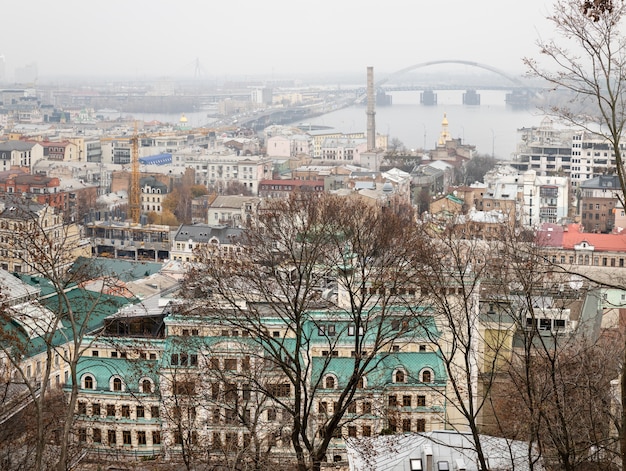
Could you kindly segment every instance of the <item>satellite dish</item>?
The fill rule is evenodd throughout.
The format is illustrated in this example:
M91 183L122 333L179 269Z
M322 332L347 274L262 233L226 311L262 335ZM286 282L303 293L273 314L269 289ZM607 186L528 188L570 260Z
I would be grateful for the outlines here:
M583 285L583 280L581 276L574 274L570 276L569 284L570 288L577 291L581 289Z

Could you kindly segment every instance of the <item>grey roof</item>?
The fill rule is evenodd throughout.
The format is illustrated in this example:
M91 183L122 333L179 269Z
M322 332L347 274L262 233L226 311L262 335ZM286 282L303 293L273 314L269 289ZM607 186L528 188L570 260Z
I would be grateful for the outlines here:
M5 298L4 302L10 304L22 302L37 296L41 290L34 286L29 285L7 271L0 269L0 291Z
M464 469L468 471L478 471L477 458L471 434L453 431L435 431L427 433L395 435L370 438L350 439L346 440L350 471L404 471L410 469L410 459L421 459L423 468L426 469L426 456L431 455L433 464L443 461L447 461L450 469ZM502 438L480 435L481 445L489 463L489 469L514 469L520 471L528 471L528 446L526 442L509 440ZM536 471L544 470L540 461L534 466Z
M146 177L142 177L140 180L140 185L142 188L146 186L149 186L153 188L159 188L161 191L161 193L167 193L168 191L168 186L155 178L154 176L150 176Z
M241 240L243 230L238 228L232 228L223 225L219 226L213 226L206 224L194 224L192 225L181 225L176 233L174 240L177 241L183 241L192 240L198 243L206 243L215 238L222 244L231 244L237 240Z
M38 143L16 140L8 140L10 141L0 142L0 151L25 151L30 150Z
M248 202L256 203L260 202L261 198L254 196L227 195L226 195L222 195L216 197L213 203L208 206L211 208L236 208L238 209L242 207L242 205Z
M613 189L620 190L621 188L618 175L601 175L587 180L580 183L581 188L600 189Z

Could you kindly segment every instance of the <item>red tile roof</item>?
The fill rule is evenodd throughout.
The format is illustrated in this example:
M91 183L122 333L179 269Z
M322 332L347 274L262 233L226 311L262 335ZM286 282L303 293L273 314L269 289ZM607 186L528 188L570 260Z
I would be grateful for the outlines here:
M585 241L594 247L596 251L626 252L626 233L616 234L605 234L589 233L583 232L583 227L579 224L569 224L563 234L563 243L562 247L565 249L571 249Z

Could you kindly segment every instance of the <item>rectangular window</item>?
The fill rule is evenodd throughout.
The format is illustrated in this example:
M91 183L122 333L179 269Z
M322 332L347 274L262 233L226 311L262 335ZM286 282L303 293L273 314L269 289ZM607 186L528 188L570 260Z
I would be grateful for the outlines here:
M116 409L114 404L107 404L106 409L108 418L109 417L114 417L116 414Z
M412 397L409 395L404 395L403 398L403 406L406 407L411 407L411 402Z
M92 357L98 357L99 355L99 351L97 350L93 350L92 353Z
M153 445L156 445L161 444L161 438L160 431L153 431L152 434L152 441Z
M114 445L117 443L116 435L116 431L114 430L108 430L107 434L107 438L109 445L113 446Z
M79 431L79 442L83 443L86 442L87 438L87 432L85 428L80 428Z
M403 419L402 422L402 431L405 432L410 432L411 430L411 419Z
M78 409L78 414L85 415L86 415L87 404L84 402L80 401L79 403L78 401L77 411Z
M145 431L137 431L137 444L140 446L144 446L147 444L146 433Z
M372 406L371 402L363 402L362 405L362 413L365 414L371 414L372 410Z
M290 392L290 384L286 383L281 384L269 384L268 391L270 396L279 397L285 397L289 396Z
M145 416L144 406L140 405L139 404L136 408L136 417L139 418L144 418Z
M426 423L425 419L417 419L416 424L416 432L425 432L426 430Z
M362 436L365 437L370 437L371 435L371 426L367 425L363 425L362 428Z
M125 418L130 418L130 406L128 405L122 405L121 408L121 416Z
M426 396L422 395L418 395L420 396L417 396L417 406L420 407L425 407L426 405Z
M131 445L132 443L131 437L131 433L129 430L125 430L122 432L123 440L123 444L126 445Z
M99 428L94 428L93 431L93 442L96 443L101 443L102 440L101 431Z
M397 399L395 395L390 395L388 398L388 405L391 406L396 406L397 404Z
M101 414L101 407L100 403L93 403L92 406L92 415L96 416L100 416Z
M348 436L351 437L356 437L357 435L357 430L356 426L348 426Z
M151 416L152 418L156 418L160 417L160 413L159 406L151 406Z

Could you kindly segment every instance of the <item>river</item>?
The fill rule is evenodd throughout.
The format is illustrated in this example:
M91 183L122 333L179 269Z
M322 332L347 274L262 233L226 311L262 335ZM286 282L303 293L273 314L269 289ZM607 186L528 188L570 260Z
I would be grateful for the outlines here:
M419 105L419 92L393 92L393 106L377 107L375 116L377 132L397 138L408 148L423 148L432 149L439 138L442 120L445 112L449 123L449 131L453 138L461 138L463 143L475 145L477 153L493 155L500 159L509 159L515 151L518 140L517 128L537 126L544 117L542 112L534 108L518 109L505 105L505 93L497 91L481 91L481 106L468 106L462 104L462 91L438 91L437 96L437 105L431 106ZM366 131L367 121L365 105L349 107L307 120L312 124L329 126L344 132Z
M449 123L449 131L453 138L461 138L463 143L476 146L476 151L481 154L495 155L498 159L509 159L515 151L518 140L517 128L537 126L545 115L535 108L517 109L504 104L505 92L497 91L481 91L481 106L468 106L462 104L462 91L438 91L437 95L438 101L437 105L427 106L419 104L419 92L393 92L393 105L384 107L380 106L376 109L376 132L398 139L409 149L434 148L441 131L441 123L445 112ZM355 105L307 120L308 123L329 126L343 132L365 132L367 123L366 106ZM181 114L134 113L134 118L146 121L156 120L166 123L178 124ZM207 118L207 111L193 111L185 114L190 127L210 126L214 118ZM121 113L105 113L115 118Z

